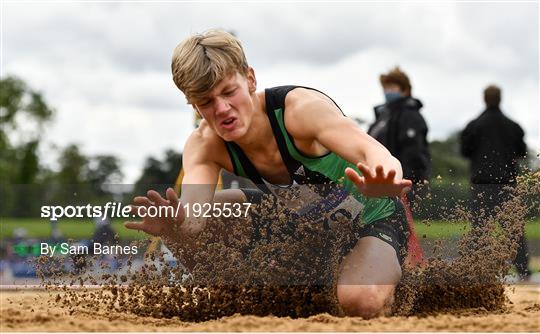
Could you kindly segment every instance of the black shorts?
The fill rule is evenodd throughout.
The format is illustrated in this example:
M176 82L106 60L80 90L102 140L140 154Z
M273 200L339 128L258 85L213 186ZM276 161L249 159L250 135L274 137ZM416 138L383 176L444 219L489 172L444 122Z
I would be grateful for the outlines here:
M393 247L396 252L398 261L402 266L407 256L407 243L409 234L409 230L404 207L401 201L397 197L393 199L395 206L395 211L389 216L378 220L367 225L361 225L360 229L350 243L343 245L341 250L342 256L347 255L356 245L361 238L371 236L379 239ZM248 202L256 204L261 202L265 193L257 189L243 189L242 190L246 196Z
M401 201L398 198L394 199L395 207L395 211L390 216L378 220L362 227L358 235L358 240L364 237L370 236L375 237L385 242L394 248L400 265L402 266L407 256L407 244L409 233L408 223L406 217L405 210ZM343 250L347 253L354 248L355 244L352 244L348 250Z

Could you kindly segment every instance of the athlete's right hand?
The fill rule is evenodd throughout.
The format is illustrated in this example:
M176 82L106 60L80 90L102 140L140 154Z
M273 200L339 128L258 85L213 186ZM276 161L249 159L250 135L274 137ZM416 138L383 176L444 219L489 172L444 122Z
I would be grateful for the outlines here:
M398 179L396 176L396 170L391 169L386 173L382 165L378 165L373 169L360 162L357 165L358 170L362 173L361 175L353 169L348 167L344 170L346 175L356 186L361 193L367 197L376 197L399 196L409 191L412 185L412 181L405 179Z
M143 231L154 236L168 236L172 237L178 233L180 225L185 221L185 211L182 205L180 205L179 199L176 193L172 188L168 188L166 192L166 198L164 198L157 192L153 190L148 191L146 196L139 196L135 197L131 206L131 213L136 215L139 214L143 216L143 220L138 222L130 221L123 224L128 229ZM157 211L160 215L153 217L148 216L148 208L152 206L157 207ZM160 212L160 207L173 207L166 210L162 208Z

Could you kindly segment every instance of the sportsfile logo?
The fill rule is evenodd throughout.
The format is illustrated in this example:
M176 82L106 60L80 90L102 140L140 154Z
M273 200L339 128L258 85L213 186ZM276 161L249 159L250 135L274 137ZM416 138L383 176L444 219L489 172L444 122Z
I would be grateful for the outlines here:
M97 218L103 220L117 218L125 219L138 217L143 218L162 218L177 217L181 215L198 218L221 217L225 218L247 216L252 203L202 203L186 204L178 203L177 207L171 206L138 206L124 205L119 202L109 202L102 206L89 204L73 206L41 206L41 218L47 218L51 221L56 221L60 218Z
M41 206L41 218L47 218L51 221L56 221L60 218L100 218L102 221L110 218L119 218L152 217L175 217L178 213L178 209L171 206L159 206L135 207L117 202L108 202L104 205L93 205L89 204L73 206L74 205L64 206Z

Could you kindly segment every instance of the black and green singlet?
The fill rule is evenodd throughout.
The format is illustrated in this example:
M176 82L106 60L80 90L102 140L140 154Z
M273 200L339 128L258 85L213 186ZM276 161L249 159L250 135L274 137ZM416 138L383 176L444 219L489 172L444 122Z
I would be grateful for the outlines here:
M285 187L271 184L262 177L240 147L233 142L226 142L226 146L233 165L235 174L250 179L262 192L277 194L279 189L290 189L304 185L309 185L308 190L301 190L300 193L307 194L308 199L298 211L321 213L328 210L345 212L346 216L353 219L361 218L363 224L368 224L391 215L396 210L394 201L390 198L367 198L360 193L352 182L346 177L344 172L346 167L351 167L358 171L355 165L347 161L333 152L328 153L319 157L308 157L301 153L296 147L293 139L285 127L285 96L292 90L299 87L309 89L313 88L297 86L280 86L265 90L266 111L282 158L292 179L292 184Z

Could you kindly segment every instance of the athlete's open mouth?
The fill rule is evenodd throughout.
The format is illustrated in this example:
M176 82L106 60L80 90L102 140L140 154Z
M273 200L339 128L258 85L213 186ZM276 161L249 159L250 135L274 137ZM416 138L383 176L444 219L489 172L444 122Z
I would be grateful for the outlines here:
M228 118L227 118L221 122L221 125L224 127L229 127L233 125L233 124L236 120L236 118L234 117L230 117Z

